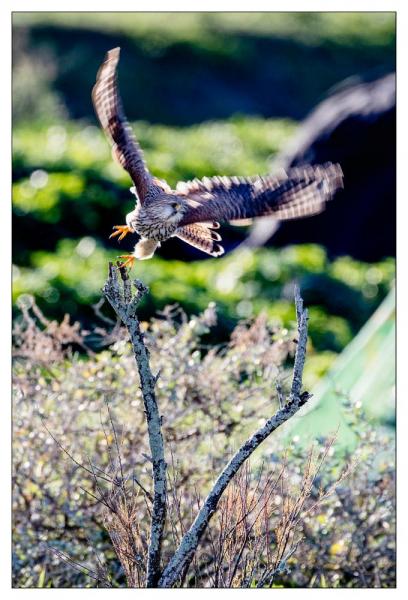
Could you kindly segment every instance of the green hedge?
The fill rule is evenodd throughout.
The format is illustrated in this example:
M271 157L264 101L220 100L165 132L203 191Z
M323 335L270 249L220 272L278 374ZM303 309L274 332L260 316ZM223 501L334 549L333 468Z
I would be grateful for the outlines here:
M190 314L204 310L210 301L217 303L220 324L216 332L219 339L224 339L239 319L250 318L263 311L278 325L289 326L294 319L292 295L292 284L297 281L310 308L311 322L310 333L313 344L319 350L341 351L368 318L389 290L394 278L394 262L391 258L377 264L367 265L345 257L329 262L323 248L313 245L287 247L280 250L269 249L236 251L221 260L213 259L189 263L158 258L137 263L131 275L142 279L150 288L151 293L142 308L142 318L148 318L168 304L178 303ZM91 305L100 299L100 290L106 277L108 260L115 260L118 251L105 251L93 237L85 237L80 240L61 240L55 252L37 251L31 255L31 268L15 267L14 288L14 299L25 293L34 294L47 315L61 316L66 312L77 318L95 321Z

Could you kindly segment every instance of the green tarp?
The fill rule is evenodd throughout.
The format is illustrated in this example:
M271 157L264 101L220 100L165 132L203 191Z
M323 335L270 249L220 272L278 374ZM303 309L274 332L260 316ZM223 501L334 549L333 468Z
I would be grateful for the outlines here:
M314 437L325 436L339 428L337 445L351 447L355 444L355 435L348 426L343 403L343 398L348 398L351 403L357 403L362 406L367 417L384 425L394 426L395 420L395 290L394 288L374 314L353 340L340 355L329 372L312 391L314 397L292 421L287 433L301 437L299 441L309 443Z

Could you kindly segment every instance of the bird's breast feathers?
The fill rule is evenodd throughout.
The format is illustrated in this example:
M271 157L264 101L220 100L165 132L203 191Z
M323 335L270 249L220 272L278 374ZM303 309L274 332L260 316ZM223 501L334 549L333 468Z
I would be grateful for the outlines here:
M135 222L131 223L136 232L142 237L157 241L164 241L175 234L178 228L178 223L169 221L163 222L153 222L144 220L139 218Z
M164 241L175 234L183 217L183 205L177 201L177 198L172 198L163 201L157 200L144 206L138 205L134 211L128 215L131 226L141 237L147 238L158 241Z

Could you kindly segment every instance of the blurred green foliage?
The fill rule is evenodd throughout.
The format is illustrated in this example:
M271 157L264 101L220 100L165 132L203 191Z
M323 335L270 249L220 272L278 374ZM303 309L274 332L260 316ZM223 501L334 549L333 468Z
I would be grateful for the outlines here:
M134 207L128 189L130 178L111 158L109 147L101 131L94 126L63 122L52 126L20 126L15 129L13 138L14 160L13 208L15 221L14 250L14 300L24 293L33 294L47 315L61 318L65 312L88 323L96 321L91 305L98 301L107 270L107 262L130 250L132 241L128 238L120 245L107 239L113 224L124 222L125 214ZM237 251L221 259L205 259L192 262L164 259L157 255L153 260L138 263L133 272L151 287L151 294L143 307L142 316L147 319L167 304L179 303L189 314L201 311L213 300L218 304L219 322L214 341L225 339L239 319L250 318L264 310L278 325L287 326L293 318L292 285L296 279L300 283L312 317L311 338L316 349L338 352L348 343L385 296L394 278L394 263L392 258L375 265L367 265L345 257L330 262L323 248L311 245L290 247L280 250ZM292 121L237 117L226 122L214 122L183 128L136 123L134 127L153 173L174 185L178 181L217 173L249 175L268 171L272 159L296 127ZM176 256L187 249L183 243L175 240L164 244L160 252L163 257Z
M135 13L74 13L54 12L52 13L15 13L13 19L14 25L51 25L63 28L82 28L108 31L145 40L146 47L152 51L171 42L188 40L204 46L206 40L217 33L231 34L238 33L246 33L262 35L276 35L283 38L296 38L308 44L317 44L327 41L345 44L355 42L387 45L393 43L395 32L395 15L390 12L332 12L308 13L302 12L258 13L186 12L177 14L177 19L173 13L138 13L135 20Z
M134 128L151 170L156 176L166 178L170 185L175 185L177 181L223 173L249 175L267 171L271 159L294 132L297 124L289 119L269 120L254 117L246 118L237 116L227 121L206 123L186 128L149 124L141 121L134 124ZM13 133L13 162L15 177L19 178L39 168L49 171L71 172L78 171L82 174L103 177L130 187L131 182L126 172L112 161L108 143L99 127L62 120L58 125L44 126L35 123L16 127Z
M112 159L108 143L100 129L86 122L78 123L61 121L48 127L38 123L15 127L13 134L13 207L15 234L13 241L14 260L18 265L31 266L31 251L43 249L50 251L55 250L60 239L93 236L103 247L118 248L118 244L107 241L113 224L123 222L127 212L133 209L134 201L128 190L131 184L129 176ZM177 181L217 174L235 175L249 175L268 172L271 160L297 126L293 121L237 117L225 122L211 122L187 128L154 125L138 122L134 127L153 175L167 179L170 185L175 185ZM179 244L174 252L171 247L178 242L171 242L164 245L165 256L181 256L189 259L187 246ZM118 251L119 254L131 246L126 241Z
M127 114L132 119L144 119L150 122L188 125L214 118L223 119L237 113L254 114L270 117L303 118L332 86L347 78L388 72L395 68L395 13L177 13L55 13L15 13L13 17L14 41L13 113L15 122L32 122L33 118L48 122L66 115L77 119L93 115L89 95L101 58L110 47L121 46L120 82Z
M189 263L158 258L137 264L134 273L150 287L151 293L141 308L141 316L146 319L168 304L178 303L190 314L203 310L212 301L216 301L219 318L218 338L225 338L239 319L252 317L262 311L278 326L287 325L294 319L292 296L294 281L299 282L311 315L310 336L316 348L339 352L345 347L389 290L394 278L394 263L391 258L375 265L366 265L348 258L342 258L330 262L321 246L291 246L282 250L236 251L222 260L214 259ZM116 252L102 249L92 237L84 237L80 241L64 240L59 243L56 252L37 251L31 255L32 268L16 267L14 279L14 299L25 293L34 294L46 314L56 316L66 312L76 317L85 316L92 320L92 304L97 302L106 276L108 259L114 260Z

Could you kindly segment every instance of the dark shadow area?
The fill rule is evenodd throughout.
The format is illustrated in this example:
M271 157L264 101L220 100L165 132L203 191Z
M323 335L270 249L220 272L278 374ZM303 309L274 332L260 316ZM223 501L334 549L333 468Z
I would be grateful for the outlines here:
M347 254L362 261L376 261L388 256L395 256L396 248L396 129L395 76L391 74L374 82L347 86L320 104L304 122L288 150L280 157L279 162L286 168L303 164L319 164L327 161L340 162L344 173L344 188L322 214L306 221L301 220L282 223L274 234L275 225L268 220L256 223L248 241L249 245L263 245L273 233L271 243L275 246L284 246L290 243L316 243L324 245L332 257Z

